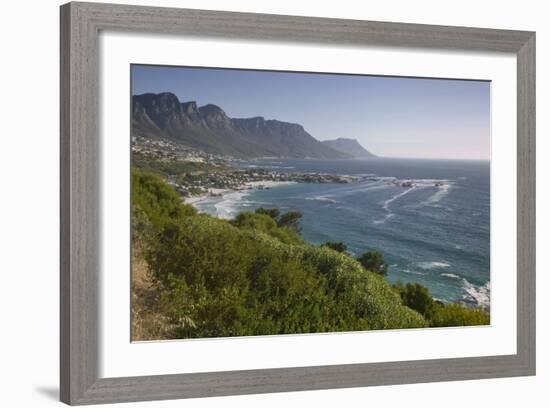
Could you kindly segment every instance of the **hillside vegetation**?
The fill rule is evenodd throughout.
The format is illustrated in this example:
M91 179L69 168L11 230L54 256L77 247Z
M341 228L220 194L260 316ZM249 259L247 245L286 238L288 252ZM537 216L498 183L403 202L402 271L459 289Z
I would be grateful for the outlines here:
M314 246L303 240L299 232L299 212L280 213L274 209L242 213L231 222L198 213L193 207L183 204L180 195L157 175L134 168L132 172L133 290L133 339L192 338L409 328L457 325L488 324L488 313L478 310L470 310L460 305L445 306L434 301L429 294L402 286L392 286L382 274L371 271L346 252L333 249L334 245ZM136 269L143 269L145 264L147 270L136 279Z

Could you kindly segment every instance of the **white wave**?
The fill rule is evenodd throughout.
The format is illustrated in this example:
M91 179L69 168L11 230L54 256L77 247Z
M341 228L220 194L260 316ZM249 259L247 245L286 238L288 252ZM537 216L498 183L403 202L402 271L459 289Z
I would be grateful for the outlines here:
M433 204L439 202L442 198L446 196L450 190L452 185L450 184L442 184L444 185L438 187L438 191L437 191L425 201L424 202L425 205Z
M409 187L411 188L408 188L404 191L393 196L389 199L385 200L382 204L382 208L386 211L386 215L382 219L376 220L373 221L373 224L382 224L386 222L386 221L395 215L391 212L389 208L389 205L396 200L403 196L407 194L415 188L413 187Z
M414 271L409 269L405 269L402 271L409 274L420 275L425 275L427 274L422 272L416 271Z
M229 219L233 218L239 212L238 208L242 203L242 199L250 193L242 190L228 194L224 195L221 200L214 205L216 212L216 216L220 218Z
M386 214L385 217L379 220L375 220L371 223L376 224L382 224L386 222L389 219L395 215L392 213L388 213L390 214Z
M449 262L433 261L431 262L418 262L416 265L421 268L426 270L438 268L446 268L450 266Z
M399 193L387 200L383 202L383 208L387 210L392 202L405 195L415 189L422 189L432 187L437 187L438 191L426 201L433 202L437 202L448 192L451 187L449 180L441 179L411 179L403 180L390 177L385 178L393 183L393 185L399 186L403 186L403 182L408 184L405 191Z
M433 186L438 183L447 184L451 182L451 180L447 179L413 179L411 180L407 180L422 186L427 186L425 187Z
M405 191L398 193L382 203L382 207L387 213L385 217L381 219L373 221L373 224L382 224L394 215L391 211L389 207L391 203L412 191L416 189L422 189L432 187L438 187L438 191L424 202L420 203L418 206L436 203L443 198L443 196L447 194L451 186L449 180L441 179L415 179L403 180L392 177L379 177L379 181L384 181L386 185L392 185L406 188ZM403 186L405 182L407 186Z
M413 187L409 188L408 188L404 191L398 194L383 202L383 206L382 206L385 210L389 210L389 205L396 200L401 197L407 194L415 188Z
M399 179L392 177L379 177L378 179L386 182L387 185L406 187L402 184L406 183L408 186L406 192L401 193L385 202L388 204L413 189L437 188L437 191L425 200L419 203L418 206L433 205L440 201L444 197L446 196L451 189L453 185L451 181L446 179Z
M455 279L460 279L460 276L457 275L452 273L443 273L439 275L441 275L441 276L450 278Z
M314 201L329 202L327 203L335 204L337 201L325 195L320 195L322 196L308 197L304 198L307 200Z
M438 189L434 193L425 200L419 203L418 206L434 206L446 196L452 188L453 184L446 180L435 180L425 187L435 187Z
M465 293L462 298L462 301L467 304L471 304L478 307L489 308L490 306L490 282L486 282L483 286L478 286L474 285L467 280L463 278L463 289Z

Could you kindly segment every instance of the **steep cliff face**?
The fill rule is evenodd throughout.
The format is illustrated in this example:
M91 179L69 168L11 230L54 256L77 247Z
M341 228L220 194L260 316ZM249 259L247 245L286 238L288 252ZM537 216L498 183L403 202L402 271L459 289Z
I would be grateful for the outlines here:
M266 120L260 117L238 119L230 118L220 107L211 104L200 107L193 101L181 103L176 95L167 92L158 94L149 93L133 96L132 117L132 135L152 138L166 138L208 152L245 158L266 157L279 157L332 159L353 158L350 154L336 150L320 142L310 135L301 125L275 120Z

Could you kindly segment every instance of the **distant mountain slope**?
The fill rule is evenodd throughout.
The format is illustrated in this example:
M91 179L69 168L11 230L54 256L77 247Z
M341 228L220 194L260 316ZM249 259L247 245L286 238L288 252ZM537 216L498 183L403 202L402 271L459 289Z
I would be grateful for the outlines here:
M168 92L157 94L148 93L132 97L132 135L150 138L166 138L207 152L244 158L273 157L334 159L353 158L347 153L335 150L312 137L301 125L258 117L242 119L229 118L220 107L211 104L200 107L194 102L180 102L176 95Z
M367 150L362 146L359 143L356 139L344 138L338 138L334 140L326 140L321 143L325 144L335 150L348 154L354 157L354 158L369 159L377 158L378 157Z

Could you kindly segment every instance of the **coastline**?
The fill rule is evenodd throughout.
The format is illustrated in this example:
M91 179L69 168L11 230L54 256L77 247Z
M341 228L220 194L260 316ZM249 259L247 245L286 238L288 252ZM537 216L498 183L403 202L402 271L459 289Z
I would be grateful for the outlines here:
M199 195L195 195L184 198L184 203L189 204L194 206L212 197L223 197L228 194L243 191L263 189L268 189L285 185L298 184L294 181L277 181L267 180L265 181L255 181L247 182L237 188L229 189L209 188L207 192Z
M378 248L386 254L392 266L389 276L390 281L417 282L429 288L434 297L448 303L458 303L489 310L491 297L489 277L482 273L485 266L476 260L477 250L467 242L437 229L441 219L449 219L453 226L457 221L451 221L458 208L470 208L470 203L483 198L469 196L472 187L477 187L477 166L472 170L468 167L441 171L437 164L411 172L388 170L384 167L371 168L370 162L358 167L354 164L347 167L338 162L334 168L327 166L322 174L317 166L303 165L292 170L295 180L269 180L257 169L256 180L239 180L236 176L226 188L204 188L203 193L187 197L184 202L195 207L198 211L223 219L232 219L242 211L252 211L259 206L279 208L283 211L293 207L304 213L304 221L301 226L308 241L314 245L330 240L346 242L352 254L358 254L366 248ZM438 242L418 243L414 241L415 230L407 226L418 224L420 229L432 231L431 224L439 231ZM415 256L406 259L392 246L394 237L399 241L404 236L414 238L407 243L415 250ZM473 220L482 221L485 213L477 212L477 207L471 206ZM261 191L289 184L298 184L293 188L269 191ZM476 235L485 233L483 228L475 227ZM434 253L432 245L445 253ZM287 198L292 199L292 205L286 206ZM397 223L407 223L396 229ZM344 222L337 221L342 214ZM456 207L457 203L467 207Z

